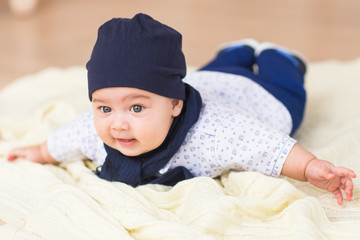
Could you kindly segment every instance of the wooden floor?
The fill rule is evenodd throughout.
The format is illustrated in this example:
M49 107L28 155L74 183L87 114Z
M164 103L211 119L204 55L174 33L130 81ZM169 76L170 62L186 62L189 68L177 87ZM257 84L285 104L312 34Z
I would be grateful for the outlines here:
M330 59L343 60L350 60L360 57L360 0L354 0L251 0L132 0L40 0L38 8L33 15L26 17L20 17L12 15L9 10L7 0L0 0L0 88L16 78L26 74L33 73L48 67L66 67L76 65L85 65L89 57L96 38L97 28L104 22L113 17L131 17L138 12L148 13L156 19L173 27L183 34L183 48L189 65L200 66L213 56L214 50L222 42L250 37L263 41L272 41L303 53L312 62Z

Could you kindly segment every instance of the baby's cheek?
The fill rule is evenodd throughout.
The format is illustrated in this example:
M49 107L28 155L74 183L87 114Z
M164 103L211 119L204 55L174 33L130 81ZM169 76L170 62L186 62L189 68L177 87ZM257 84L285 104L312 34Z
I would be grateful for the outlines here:
M109 130L109 126L102 121L100 120L96 120L95 118L94 123L95 121L95 126L97 133L102 140L102 141L106 142L109 137L110 130L109 132L108 128Z
M158 128L153 127L148 129L147 129L142 132L140 140L141 140L148 150L152 150L155 149L161 145L164 141L166 137L167 133L158 129Z

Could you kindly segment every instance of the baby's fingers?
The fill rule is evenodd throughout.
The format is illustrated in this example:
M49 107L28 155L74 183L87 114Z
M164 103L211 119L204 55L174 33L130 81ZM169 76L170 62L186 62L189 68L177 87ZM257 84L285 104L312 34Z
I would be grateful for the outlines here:
M339 205L342 205L343 201L343 196L341 190L342 189L343 189L346 196L346 198L348 201L352 201L353 191L353 186L354 188L353 182L351 178L346 176L347 177L341 177L340 182L339 188L338 188L332 192L335 196L337 200Z
M335 176L344 177L356 178L356 176L355 172L347 168L341 167L334 167L330 170L332 171L328 173L326 177L327 179L331 179L335 177Z
M342 167L334 167L331 172L331 173L328 174L328 180L335 179L333 178L338 177L340 182L338 187L333 193L337 199L338 200L338 204L341 205L343 201L343 197L341 191L341 189L343 189L345 194L348 201L352 201L353 191L354 185L352 179L356 177L356 176L355 172L349 169Z
M19 148L11 150L9 154L8 155L7 160L11 162L17 160L15 159L21 158L29 160L31 160L32 155L31 148L26 148L26 147L24 148Z
M346 197L347 200L350 201L352 200L353 191L353 187L354 187L352 179L349 177L345 177L341 180L342 182L342 186L341 186L345 193Z
M22 155L24 155L22 150L18 149L14 150L12 150L8 155L7 160L11 162L16 160L17 158L22 157L24 156Z
M334 191L333 192L333 193L336 198L339 205L342 205L343 201L343 196L341 191L339 188Z

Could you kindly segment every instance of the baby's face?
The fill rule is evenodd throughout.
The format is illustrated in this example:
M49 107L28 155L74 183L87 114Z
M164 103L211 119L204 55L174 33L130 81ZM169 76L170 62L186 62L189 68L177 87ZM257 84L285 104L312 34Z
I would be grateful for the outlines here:
M136 156L150 151L160 146L166 137L173 121L173 118L180 114L183 104L182 100L171 99L146 91L134 88L116 87L99 89L92 94L92 103L94 115L95 125L98 134L105 144L119 151L126 156Z

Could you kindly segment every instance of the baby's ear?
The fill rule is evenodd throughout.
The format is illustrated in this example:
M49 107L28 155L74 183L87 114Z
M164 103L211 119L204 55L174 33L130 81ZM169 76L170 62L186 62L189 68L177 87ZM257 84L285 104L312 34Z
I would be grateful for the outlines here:
M175 117L176 117L181 113L183 105L183 100L179 99L172 99L172 114L173 112L172 116Z

